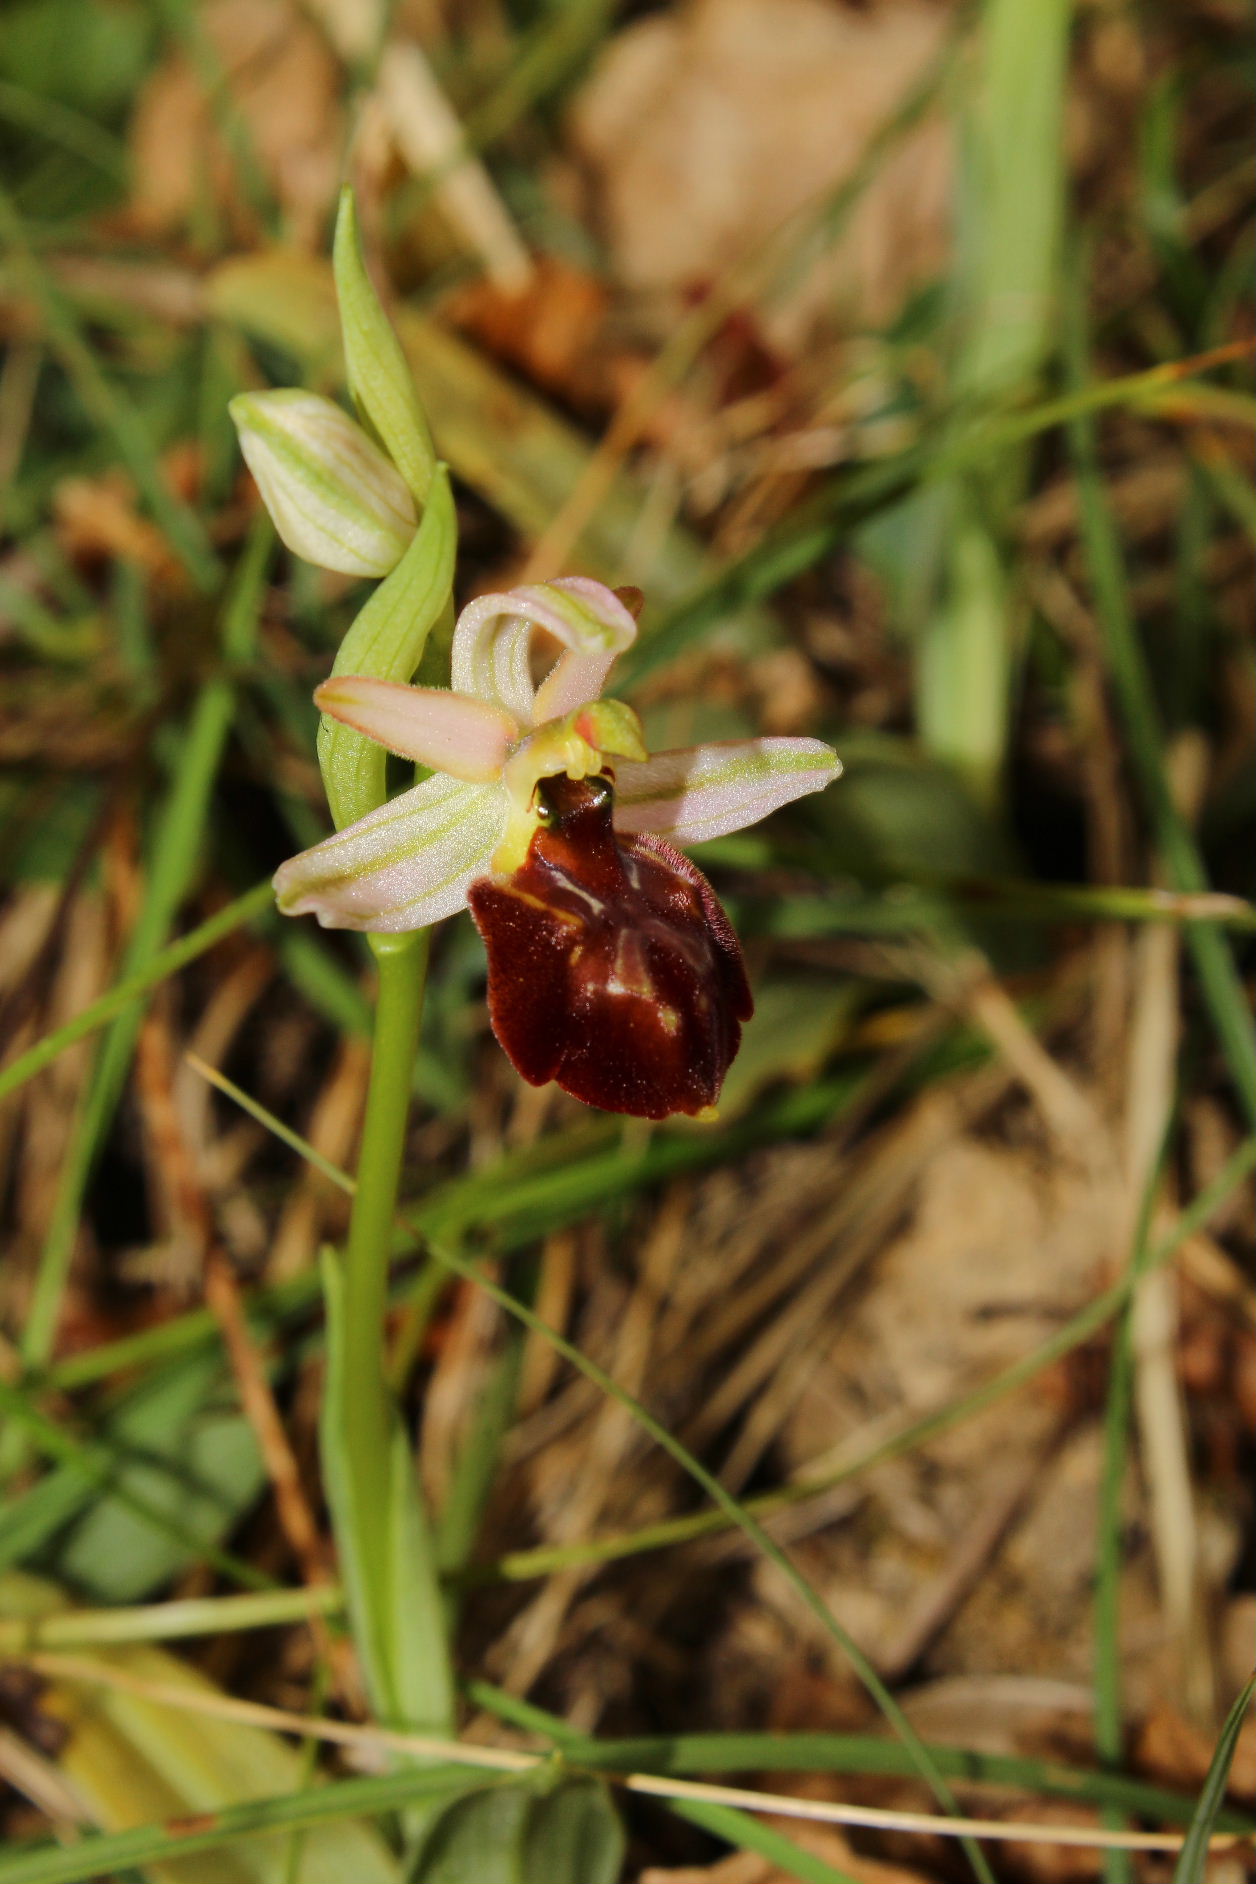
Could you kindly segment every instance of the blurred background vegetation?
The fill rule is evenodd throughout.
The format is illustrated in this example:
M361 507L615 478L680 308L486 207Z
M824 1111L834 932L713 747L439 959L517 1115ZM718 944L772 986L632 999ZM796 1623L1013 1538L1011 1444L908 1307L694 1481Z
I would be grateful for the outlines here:
M477 1263L643 1402L774 1534L978 1810L1014 1820L1177 1824L1190 1814L1256 1623L1252 1281L1253 650L1251 10L1239 0L690 0L8 0L0 16L0 1089L5 1231L0 1326L0 1806L14 1837L217 1813L205 1856L172 1858L177 1838L0 1860L0 1879L146 1875L187 1881L396 1878L387 1817L404 1797L369 1743L328 1759L222 1715L223 1696L352 1722L361 1696L344 1640L312 1445L322 1361L316 1250L340 1234L364 1091L369 980L358 943L271 914L269 873L326 829L310 701L362 592L275 549L225 413L235 391L290 383L343 392L327 247L337 187L354 182L371 257L459 494L459 600L518 579L580 572L645 590L641 640L617 677L657 746L770 731L828 738L847 766L832 790L699 853L744 936L758 1007L714 1127L643 1128L521 1086L487 1032L482 948L465 916L438 934L416 1098L392 1363L438 1523L473 1740L534 1746L558 1734L587 1766L754 1775L777 1792L892 1806L928 1803L847 1655L628 1412L476 1288L420 1261L424 1235ZM961 1861L934 1836L773 1827L725 1807L625 1804L625 1879L947 1878ZM1161 1877L1167 1860L1003 1844L997 1866L1010 1878ZM253 1799L307 1798L320 1771L337 1817L300 1833L300 1808L233 1822ZM1256 1781L1249 1721L1231 1778Z

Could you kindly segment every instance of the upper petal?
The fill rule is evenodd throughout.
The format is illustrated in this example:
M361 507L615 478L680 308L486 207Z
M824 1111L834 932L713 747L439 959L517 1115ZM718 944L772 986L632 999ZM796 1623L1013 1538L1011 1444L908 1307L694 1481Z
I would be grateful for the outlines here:
M485 782L499 777L510 746L520 736L517 722L503 710L465 694L354 675L334 676L315 691L314 700L321 710L393 752L469 782Z
M451 660L453 688L499 706L524 723L551 718L598 695L614 658L635 640L636 622L627 606L607 586L587 578L561 578L549 583L528 585L479 597L461 612L454 634ZM541 626L571 650L559 662L534 699L529 656L532 635Z
M465 904L468 885L488 870L506 822L506 798L498 784L475 785L437 774L327 839L283 864L273 879L279 906L286 915L313 913L323 926L388 933L418 929L456 912Z
M820 741L808 738L763 738L656 753L643 762L617 761L615 767L616 794L615 825L623 831L661 833L682 844L694 844L745 827L799 796L823 788L840 774L842 766L835 753Z

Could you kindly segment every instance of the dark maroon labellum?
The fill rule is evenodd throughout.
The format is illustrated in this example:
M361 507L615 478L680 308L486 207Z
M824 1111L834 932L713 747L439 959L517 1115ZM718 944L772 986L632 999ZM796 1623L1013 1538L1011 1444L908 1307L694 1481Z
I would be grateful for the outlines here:
M753 1006L739 943L709 883L690 861L659 837L618 835L612 827L613 785L604 776L573 780L562 774L537 785L540 820L523 866L508 878L478 880L467 899L488 951L490 1013L496 1037L523 1078L536 1086L552 1080L585 1104L657 1120L677 1111L694 1115L715 1104Z

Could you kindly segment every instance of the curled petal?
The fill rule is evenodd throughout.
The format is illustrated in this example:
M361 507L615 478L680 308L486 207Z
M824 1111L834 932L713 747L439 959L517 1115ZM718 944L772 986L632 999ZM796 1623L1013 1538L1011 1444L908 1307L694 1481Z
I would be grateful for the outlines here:
M798 797L823 788L841 773L841 762L827 745L810 738L765 738L656 753L645 762L616 762L615 826L623 832L657 832L681 844L693 844L743 828Z
M469 883L486 873L506 823L506 798L498 785L474 785L437 774L327 839L283 864L273 879L279 906L285 915L314 914L323 926L392 933L419 929L459 910L465 903Z
M355 675L335 676L315 690L315 704L324 712L387 749L468 782L485 782L499 777L510 746L520 735L517 722L501 709L466 695Z
M572 646L561 657L537 690L534 706L534 718L538 724L564 716L577 707L595 699L601 694L618 653L635 638L635 626L643 601L640 590L626 588L613 591L614 600L633 623L631 631L626 628L621 615L615 615L614 645L607 647ZM585 599L591 607L605 608L606 589L599 583L585 578L558 578L551 586ZM620 634L628 637L619 642Z
M586 578L562 578L546 584L529 585L477 598L462 611L455 630L451 659L453 688L501 707L522 722L531 723L535 717L549 718L597 696L615 657L635 640L636 624L631 612L610 588ZM529 657L531 638L537 626L546 629L569 648L534 700Z
M382 577L395 567L416 531L416 510L409 489L387 457L340 407L318 395L293 388L238 395L229 404L244 456L282 540L296 554L318 566L357 576Z
M568 650L560 658L537 690L533 710L535 721L540 724L552 719L562 718L576 708L597 698L605 685L611 668L617 656L615 652Z

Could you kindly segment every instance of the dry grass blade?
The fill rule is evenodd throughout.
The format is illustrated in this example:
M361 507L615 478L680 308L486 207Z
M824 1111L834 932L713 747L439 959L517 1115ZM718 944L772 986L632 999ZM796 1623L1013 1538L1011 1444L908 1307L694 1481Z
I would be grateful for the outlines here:
M68 1655L43 1654L26 1657L27 1663L55 1680L116 1686L161 1705L292 1733L367 1753L393 1751L499 1772L532 1772L551 1763L552 1755L477 1745L392 1731L374 1726L314 1719L285 1710L147 1680L124 1670ZM608 1777L627 1791L658 1798L703 1800L781 1817L959 1837L978 1836L1007 1842L1167 1852L1179 1852L1185 1837L1175 1833L1110 1833L1099 1828L1038 1825L1015 1821L907 1812L814 1800L648 1774L616 1773ZM1233 1833L1214 1834L1209 1849L1230 1852L1250 1842Z

